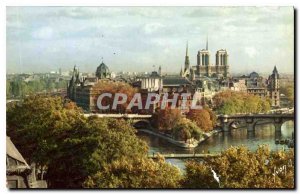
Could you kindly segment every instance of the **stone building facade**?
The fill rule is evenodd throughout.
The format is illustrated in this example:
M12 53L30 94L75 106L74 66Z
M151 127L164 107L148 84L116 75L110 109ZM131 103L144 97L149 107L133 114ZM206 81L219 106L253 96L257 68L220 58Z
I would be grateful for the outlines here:
M279 90L280 86L280 77L278 72L276 66L275 66L272 73L269 77L267 83L268 81L268 95L271 100L272 106L275 107L280 107L280 94Z
M190 66L190 62L188 52L188 46L187 44L186 51L185 62L183 71L182 69L180 73L181 77L186 77L192 80L196 78L207 77L222 78L226 78L230 76L229 72L229 68L230 66L228 60L229 62L229 55L226 49L221 49L216 52L215 59L215 64L212 64L210 51L208 49L208 43L207 41L206 48L206 49L199 50L197 54L197 65L195 66Z
M111 74L109 68L102 62L97 68L95 73L96 77L80 77L79 74L79 70L75 67L74 66L73 73L71 79L68 84L67 90L67 94L68 98L75 102L75 103L85 111L92 112L96 112L98 111L97 104L97 99L101 91L100 90L97 86L98 81L100 80L104 81L107 80L111 80Z

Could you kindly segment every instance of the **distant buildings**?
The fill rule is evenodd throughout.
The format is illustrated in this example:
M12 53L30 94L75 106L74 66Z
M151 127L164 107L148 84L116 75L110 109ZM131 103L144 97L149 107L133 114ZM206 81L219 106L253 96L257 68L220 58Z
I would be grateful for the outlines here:
M83 110L91 112L97 112L98 110L96 102L98 97L100 93L99 88L95 86L100 79L103 80L111 80L111 73L108 67L102 62L97 68L95 74L97 76L90 76L88 77L80 76L79 70L75 67L74 67L72 76L68 84L67 91L67 96L72 100L79 106L83 108Z
M149 92L158 91L162 89L163 87L163 80L162 76L158 73L156 72L152 72L152 74L148 75L140 76L136 77L136 81L140 82L140 88ZM161 67L160 68L161 70Z
M108 67L103 63L103 60L102 62L97 68L96 72L96 76L98 79L102 79L111 78L111 72L110 72Z
M94 76L80 76L78 69L74 67L72 75L68 85L68 97L85 110L91 112L99 112L96 103L101 89L95 86L99 80L116 81L125 82L138 89L141 94L143 100L147 99L148 93L156 93L162 95L167 92L170 97L176 94L180 94L176 105L180 106L182 98L181 94L185 92L191 93L191 96L197 96L196 100L198 104L210 104L214 95L218 92L229 89L234 91L245 92L258 96L264 99L268 97L271 101L273 107L280 107L279 82L279 75L275 66L272 74L267 80L254 71L247 76L231 77L229 70L228 53L225 49L217 50L216 55L215 66L210 61L210 53L208 49L208 41L205 48L199 51L197 57L197 66L191 66L190 63L187 43L185 58L184 69L181 70L180 75L162 75L162 69L160 65L158 71L154 71L150 74L122 73L113 76L108 67L102 62L97 68ZM150 112L153 112L162 105L159 102L151 108ZM190 97L187 103L191 103L194 98ZM146 109L143 113L147 113ZM183 109L183 112L188 111ZM131 110L135 112L138 110Z
M280 79L279 74L275 65L273 72L269 77L267 83L268 81L268 88L267 86L268 91L268 95L271 100L273 108L274 107L280 107L280 95L279 91L280 85Z
M250 73L249 76L242 76L233 78L231 84L230 89L236 91L247 91L247 93L252 94L264 99L267 97L271 100L271 106L274 107L280 107L280 95L279 90L280 84L280 78L276 66L275 66L273 71L271 75L266 79L265 79L257 73L255 72Z

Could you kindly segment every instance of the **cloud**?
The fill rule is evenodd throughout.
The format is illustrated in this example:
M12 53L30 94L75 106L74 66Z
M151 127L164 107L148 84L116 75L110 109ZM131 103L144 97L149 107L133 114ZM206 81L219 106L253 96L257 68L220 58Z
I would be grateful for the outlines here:
M149 23L151 24L147 24L144 26L144 30L145 34L151 34L156 32L160 30L164 27L164 25L160 23Z
M255 47L245 47L245 53L251 58L252 58L257 55L257 51Z
M289 8L271 9L267 8L245 7L13 7L7 7L7 46L9 50L7 57L8 65L18 64L18 58L12 53L17 53L20 43L23 49L23 64L29 70L34 69L34 65L49 65L53 64L72 65L81 63L86 64L94 71L94 64L99 63L99 56L103 56L109 65L117 70L121 69L125 71L132 70L137 66L143 69L151 68L153 63L165 65L165 69L179 69L184 60L186 40L189 40L189 47L191 64L196 64L196 54L199 49L205 48L206 36L209 36L209 48L212 53L221 48L226 48L230 54L230 61L232 65L232 71L240 71L239 65L244 63L244 69L249 65L264 64L263 68L267 69L268 64L274 65L273 60L280 64L288 64L286 69L293 68L292 60L286 62L289 58L293 59L293 9ZM275 48L279 48L286 51L280 56L276 55ZM32 57L42 51L38 60ZM261 59L256 61L258 54ZM272 21L268 18L272 17Z
M54 33L53 29L50 27L43 27L38 29L32 33L32 37L35 39L51 39L53 37Z

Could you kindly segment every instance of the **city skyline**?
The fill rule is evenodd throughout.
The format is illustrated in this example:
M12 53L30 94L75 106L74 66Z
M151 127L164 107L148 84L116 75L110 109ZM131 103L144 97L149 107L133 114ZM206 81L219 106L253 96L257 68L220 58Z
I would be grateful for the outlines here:
M189 41L189 54L191 66L197 64L197 51L206 48L206 39L208 35L208 45L212 59L218 49L227 49L232 73L245 73L254 71L261 72L270 72L276 64L279 71L283 73L293 73L294 67L294 12L293 7L247 7L241 8L231 7L106 7L7 7L7 73L47 72L52 70L61 68L65 70L70 69L76 64L82 72L94 72L95 68L101 63L102 58L112 71L116 72L123 71L139 72L146 71L150 72L161 65L163 72L178 73L184 64L186 42Z

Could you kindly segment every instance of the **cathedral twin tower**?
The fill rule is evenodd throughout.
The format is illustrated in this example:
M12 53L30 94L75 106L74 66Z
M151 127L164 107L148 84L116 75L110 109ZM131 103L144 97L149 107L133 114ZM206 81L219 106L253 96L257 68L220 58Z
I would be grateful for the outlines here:
M206 49L201 49L203 50L198 51L197 58L197 65L195 66L190 66L188 51L188 44L187 44L185 60L184 70L180 73L182 77L188 77L192 79L195 79L195 77L217 77L215 78L228 77L229 75L228 53L226 50L222 49L217 51L216 54L216 58L215 65L211 64L210 59L210 52L208 49L208 40L206 44Z

